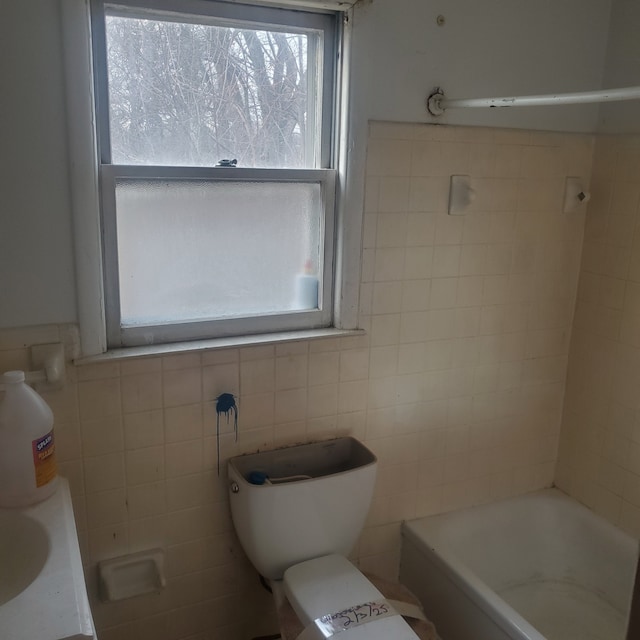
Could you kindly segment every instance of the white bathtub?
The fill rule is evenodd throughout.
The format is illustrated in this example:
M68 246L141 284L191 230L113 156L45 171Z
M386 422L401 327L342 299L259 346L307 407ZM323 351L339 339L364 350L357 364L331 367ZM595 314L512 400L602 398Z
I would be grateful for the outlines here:
M400 578L420 599L443 640L624 640L638 552L638 542L556 489L550 489L487 505L407 522L403 526Z

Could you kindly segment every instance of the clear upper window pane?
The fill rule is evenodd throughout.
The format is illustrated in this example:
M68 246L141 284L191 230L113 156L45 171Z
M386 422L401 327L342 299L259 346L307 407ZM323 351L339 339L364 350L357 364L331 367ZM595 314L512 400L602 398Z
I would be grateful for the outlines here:
M222 159L237 159L239 167L294 168L312 168L318 166L321 87L322 32L233 27L106 15L106 23L111 161L115 164L180 166L214 166Z
M130 326L275 314L318 308L321 283L322 194L320 184L316 183L173 180L116 179L118 262L122 327Z

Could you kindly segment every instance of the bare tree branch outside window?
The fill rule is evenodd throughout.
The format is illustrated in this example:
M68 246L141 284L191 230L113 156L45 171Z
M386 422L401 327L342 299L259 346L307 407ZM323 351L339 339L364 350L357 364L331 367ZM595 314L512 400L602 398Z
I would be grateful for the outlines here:
M308 112L317 106L309 104L307 70L309 41L315 34L246 29L123 17L107 16L109 106L112 156L114 163L189 166L214 166L221 158L238 158L238 166L301 168L308 164L307 129L314 116Z

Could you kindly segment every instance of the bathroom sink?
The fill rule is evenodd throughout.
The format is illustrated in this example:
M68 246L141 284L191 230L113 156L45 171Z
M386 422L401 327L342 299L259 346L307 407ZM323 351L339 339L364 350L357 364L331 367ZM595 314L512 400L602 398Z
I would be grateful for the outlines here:
M36 520L16 510L0 510L0 574L3 578L0 582L0 606L11 600L26 589L39 575L46 563L50 550L49 538L45 528Z
M0 640L95 640L95 633L87 596L68 482L61 477L56 492L44 501L32 506L18 509L0 509Z

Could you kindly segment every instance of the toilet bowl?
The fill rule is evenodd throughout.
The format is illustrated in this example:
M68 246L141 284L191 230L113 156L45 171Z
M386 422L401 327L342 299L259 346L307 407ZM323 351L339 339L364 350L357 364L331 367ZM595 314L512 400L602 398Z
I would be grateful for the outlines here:
M228 469L231 513L234 525L243 549L259 573L271 582L276 601L285 596L305 628L299 639L327 638L348 628L348 640L414 640L418 637L402 618L401 604L386 600L382 594L346 557L352 549L363 527L373 494L377 463L375 455L356 439L346 437L333 440L290 447L231 458Z

